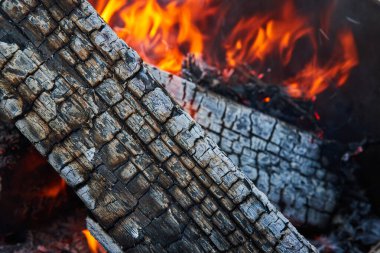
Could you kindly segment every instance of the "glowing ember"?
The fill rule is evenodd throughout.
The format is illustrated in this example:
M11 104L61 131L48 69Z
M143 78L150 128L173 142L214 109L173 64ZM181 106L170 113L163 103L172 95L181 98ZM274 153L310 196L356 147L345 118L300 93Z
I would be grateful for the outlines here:
M285 85L289 94L294 97L311 99L331 85L341 86L346 82L353 67L358 64L358 60L355 43L352 32L347 29L342 29L338 32L331 32L329 26L334 7L333 3L320 18L319 25L315 25L312 17L298 13L292 0L285 1L269 12L254 14L250 16L229 14L230 9L237 4L213 0L187 0L167 1L166 5L159 0L135 0L131 1L109 0L92 1L97 10L118 34L123 39L141 55L144 60L172 73L178 73L181 69L182 61L189 52L197 57L202 56L208 63L224 69L232 69L242 64L250 64L255 70L259 78L265 79L268 75L264 73L271 68L271 63L275 62L281 65L280 69L271 75L277 75L278 81ZM295 55L301 42L307 41L312 50L311 55L300 61ZM319 38L321 34L330 48L331 53L327 56L321 57ZM237 16L241 19L226 27L222 24L228 23L226 17L230 19ZM296 71L289 71L293 67L295 60L299 66ZM329 37L330 33L335 33L331 38L331 42Z
M321 118L318 112L314 112L314 115L316 120L320 120Z
M66 186L67 186L64 180L62 179L60 179L59 183L55 182L52 182L51 185L50 185L45 188L41 190L41 194L43 197L52 198L56 198L61 194L65 194L66 192Z
M24 171L24 175L28 175L29 178L34 177L38 177L39 173L46 173L45 170L49 168L46 161L35 149L28 149L26 153L23 157L19 162L20 171ZM36 190L31 191L27 193L32 195L36 197L40 197L48 199L55 199L60 196L64 196L66 194L67 186L64 180L57 176L50 178L45 182L47 185L38 186Z
M25 154L19 162L18 160L19 166L19 167L24 169L25 171L30 172L36 171L37 169L46 165L47 164L46 160L42 158L40 154L33 149L28 149Z
M83 230L82 232L85 236L91 253L105 253L107 252L99 243L91 234L89 230L85 229L87 230Z

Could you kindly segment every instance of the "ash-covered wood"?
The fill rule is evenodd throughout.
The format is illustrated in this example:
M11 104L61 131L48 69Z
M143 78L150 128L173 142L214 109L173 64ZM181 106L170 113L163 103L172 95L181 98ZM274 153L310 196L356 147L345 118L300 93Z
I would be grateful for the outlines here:
M65 0L61 1L36 1L4 0L0 2L1 9L0 24L1 109L8 119L15 121L18 128L35 146L40 152L48 157L50 163L73 188L102 227L123 249L128 251L187 252L226 251L284 252L312 252L316 251L254 185L250 180L239 171L210 138L206 137L200 126L194 122L154 80L135 52L116 36L86 1Z
M255 184L295 225L325 228L329 223L340 196L342 185L337 170L322 165L322 150L323 141L311 133L299 130L295 127L255 110L241 105L217 95L181 78L148 66L156 79L161 83L181 106L185 108L227 155Z

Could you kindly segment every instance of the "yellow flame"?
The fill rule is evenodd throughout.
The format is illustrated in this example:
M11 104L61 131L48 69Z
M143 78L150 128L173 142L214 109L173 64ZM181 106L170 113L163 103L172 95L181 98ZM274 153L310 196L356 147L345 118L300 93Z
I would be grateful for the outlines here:
M106 253L106 251L99 243L91 234L89 230L85 229L87 230L83 230L82 232L85 236L88 244L89 249L91 253Z
M334 51L329 60L323 64L319 63L318 41L316 28L312 24L310 16L299 14L296 10L293 0L284 0L283 4L279 4L280 9L275 9L239 19L221 43L211 50L207 43L214 40L209 36L217 34L223 31L215 31L216 28L205 25L207 18L214 17L221 23L227 18L225 14L232 5L213 5L213 0L182 0L170 1L166 4L160 4L158 0L92 0L92 2L105 21L111 25L118 35L140 54L144 60L172 73L180 73L182 62L188 52L198 56L202 55L214 65L221 60L214 55L225 55L226 68L234 68L241 64L246 63L257 66L256 72L259 73L266 68L265 64L275 55L284 70L291 62L299 39L308 39L313 50L313 54L303 68L291 77L284 77L283 83L287 88L289 94L295 97L312 98L334 83L339 87L346 82L353 67L358 64L358 60L355 42L351 31L346 29L341 30L337 36L337 44ZM324 31L329 32L330 19L335 7L333 2L321 17L320 26Z

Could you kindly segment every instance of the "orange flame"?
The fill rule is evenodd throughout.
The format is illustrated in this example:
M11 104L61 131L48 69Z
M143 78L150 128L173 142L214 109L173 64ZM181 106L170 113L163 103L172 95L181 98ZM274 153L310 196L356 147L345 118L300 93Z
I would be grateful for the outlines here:
M47 181L42 181L41 185L36 186L36 190L24 194L29 194L34 197L40 197L43 199L55 199L58 197L65 196L67 188L66 182L55 173L53 178L51 174L46 176ZM41 174L38 173L47 173L43 171L48 169L48 165L45 159L34 149L28 149L26 153L20 161L19 161L18 165L22 170L24 175L29 178L37 177Z
M178 73L181 69L181 64L187 51L199 56L203 51L204 39L205 36L195 24L200 19L214 14L217 10L204 8L210 0L183 1L181 4L176 1L172 1L163 7L155 0L137 1L127 2L129 1L112 0L108 1L102 0L96 3L96 8L101 14L105 21L111 25L120 38L124 39L130 46L137 50L143 59L163 69L171 72Z
M234 28L226 42L227 51L226 55L228 64L233 67L243 62L251 63L256 61L263 62L272 54L278 52L281 58L281 62L285 65L290 62L296 43L302 37L307 36L313 33L313 29L307 25L307 20L302 17L296 16L294 6L290 0L284 6L279 14L275 13L264 15L258 15L251 18L241 20ZM275 15L276 19L270 17Z
M203 57L210 63L221 67L220 55L225 55L225 68L232 69L242 64L251 64L263 78L269 61L281 63L282 73L292 65L299 41L307 39L313 51L311 56L304 60L295 74L279 75L289 94L294 97L311 99L331 85L342 86L347 80L351 71L358 63L358 59L355 42L351 31L346 28L337 33L335 50L331 54L328 61L321 63L318 40L318 33L323 34L328 40L327 35L330 31L330 20L335 8L334 1L320 18L320 29L313 25L311 17L297 13L293 0L284 1L279 10L273 10L267 13L252 15L248 18L243 15L227 15L233 4L215 5L217 1L209 0L185 0L167 1L166 5L159 0L92 0L95 7L107 23L111 25L118 35L139 53L144 60L172 73L179 73L183 60L188 53ZM242 17L232 28L221 29L227 18ZM217 22L209 22L210 18ZM213 45L220 40L219 45Z
M91 234L89 230L86 229L81 232L85 235L89 249L91 253L105 253L107 252L101 245Z
M358 64L358 59L353 36L351 32L347 31L342 31L338 36L338 42L335 48L334 52L341 52L341 54L335 54L327 63L322 66L318 66L317 58L312 59L296 76L284 81L287 86L288 93L294 97L300 97L313 98L315 95L320 93L333 83L338 87L339 87L345 84L349 77L351 69Z
M259 70L263 69L263 65L272 55L277 54L283 67L288 66L291 62L298 41L303 38L307 38L313 49L313 55L305 65L303 69L297 71L296 75L285 79L283 81L289 94L294 97L301 97L311 99L316 95L325 90L329 85L333 83L338 87L343 85L348 79L351 69L358 64L358 58L355 43L352 32L348 29L344 29L339 32L337 36L337 44L332 55L327 63L319 64L317 35L314 29L310 24L309 18L297 14L292 1L287 1L280 13L272 13L268 15L260 16L255 16L249 19L242 20L234 27L233 31L227 40L227 63L232 67L245 62L250 64L259 63ZM328 25L322 20L322 26L327 30L329 29ZM330 19L330 15L327 15L326 19Z

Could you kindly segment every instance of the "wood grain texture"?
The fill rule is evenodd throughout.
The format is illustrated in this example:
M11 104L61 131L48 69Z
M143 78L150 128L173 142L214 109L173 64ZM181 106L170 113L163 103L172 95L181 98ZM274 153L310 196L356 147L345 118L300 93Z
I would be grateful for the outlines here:
M0 5L0 69L0 107L3 117L14 121L19 129L43 155L47 156L50 163L75 190L104 231L127 252L214 252L218 251L239 252L316 252L315 248L301 236L289 222L233 163L156 81L135 52L116 36L86 1L78 0L49 1L45 0L1 0Z

